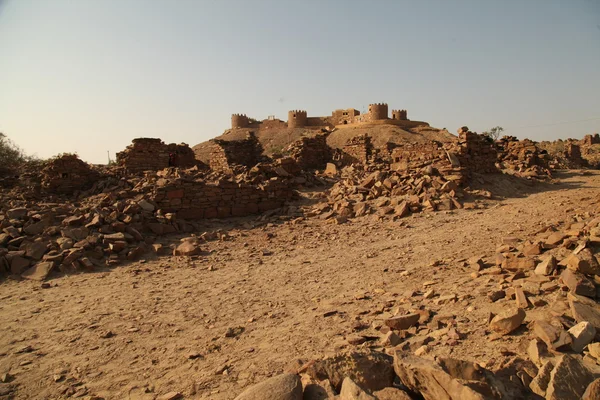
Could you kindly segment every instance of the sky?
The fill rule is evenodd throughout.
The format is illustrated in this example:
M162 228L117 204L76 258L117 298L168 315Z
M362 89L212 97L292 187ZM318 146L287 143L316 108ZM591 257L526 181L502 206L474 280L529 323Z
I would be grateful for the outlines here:
M478 133L501 125L507 134L540 141L571 137L577 138L600 131L600 0L409 0L41 0L0 0L0 130L27 152L44 158L65 152L75 153L88 162L105 163L137 137L158 137L167 142L197 144L221 134L230 127L231 113L243 113L260 120L272 115L286 121L288 109L305 109L310 116L324 116L339 108L367 109L369 103L384 102L392 109L407 109L409 118L454 131L463 124Z

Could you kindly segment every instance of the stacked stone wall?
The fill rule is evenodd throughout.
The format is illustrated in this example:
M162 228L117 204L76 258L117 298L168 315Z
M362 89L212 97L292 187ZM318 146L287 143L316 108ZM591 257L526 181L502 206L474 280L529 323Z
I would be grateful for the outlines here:
M93 170L90 165L79 159L77 155L70 154L66 154L50 160L49 160L41 171L42 177L42 188L49 193L66 194L71 194L76 191L87 190L99 179L100 175L97 171Z
M319 134L313 137L304 137L293 143L286 149L286 153L295 160L299 167L306 170L315 169L321 169L325 168L326 164L332 160L333 152L326 142L328 134Z
M188 168L198 164L193 151L187 144L165 144L161 139L153 138L136 138L132 142L124 151L117 153L117 164L122 167L128 172L132 173L161 170L170 166L184 168Z
M278 178L273 178L260 185L252 185L224 180L214 183L209 183L202 181L191 181L181 180L175 181L164 187L156 187L152 194L152 199L164 213L176 213L178 218L189 219L201 219L238 217L256 214L283 206L285 202L294 199L297 194L286 182Z
M373 146L371 142L371 137L365 134L350 138L342 149L343 155L343 164L359 163L366 164L372 159Z
M237 166L251 167L257 164L260 160L262 152L262 147L254 135L251 132L246 139L242 140L228 141L213 139L210 158L210 167L213 171L225 173L233 173L234 167Z

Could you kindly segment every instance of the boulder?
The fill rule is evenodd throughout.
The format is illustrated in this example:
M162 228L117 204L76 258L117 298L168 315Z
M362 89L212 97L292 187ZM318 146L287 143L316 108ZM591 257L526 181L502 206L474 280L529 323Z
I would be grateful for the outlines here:
M538 275L544 275L546 276L551 275L556 268L557 264L557 259L553 256L549 256L545 258L544 258L542 262L535 267L534 273Z
M546 392L546 400L558 400L581 399L588 386L595 378L593 374L589 371L577 357L565 354L557 361L555 366L550 375L550 380Z
M409 328L417 324L419 320L420 316L417 312L405 315L395 316L384 321L385 325L395 330L404 330Z
M596 288L593 281L588 278L584 275L578 272L572 270L567 268L561 273L560 277L564 284L568 287L570 291L576 294L593 298L596 297Z
M391 357L383 353L374 351L368 351L364 352L354 352L338 354L334 356L317 361L308 367L307 372L310 377L318 381L320 381L328 379L337 391L341 390L343 380L348 377L365 389L373 391L382 389L386 387L392 386L395 376Z
M412 392L418 393L426 400L476 400L510 398L506 387L502 381L494 378L493 373L482 368L477 364L466 361L451 359L440 359L436 362L418 357L398 351L394 356L394 369L401 382ZM518 398L516 393L514 398Z
M583 321L572 327L568 331L572 338L572 342L571 347L576 353L581 353L586 346L591 343L594 338L596 334L596 330L593 325L586 321Z
M537 320L534 324L534 334L545 343L548 347L555 350L571 345L572 339L568 332L567 332L561 327L556 326L542 320Z
M577 253L578 254L573 253L569 256L563 262L568 268L574 271L579 272L590 275L594 274L596 275L600 275L600 265L594 256L590 249L586 248Z
M22 278L32 280L42 281L45 280L51 271L55 263L49 262L41 262L38 263L21 274Z
M175 249L173 254L176 256L191 256L198 255L202 252L201 251L200 247L193 242L189 241L186 241L182 243Z
M551 360L545 363L539 370L536 376L529 385L530 390L534 393L540 396L544 397L550 380L551 373L555 366L554 362Z
M372 396L367 393L358 385L350 378L346 377L343 381L340 393L339 400L379 400Z
M491 320L490 325L490 329L502 335L506 335L512 332L521 326L526 316L525 311L521 308L516 308L505 311L497 315Z
M583 395L581 400L599 400L600 398L600 378L597 378L589 384L586 390Z
M596 331L600 331L600 306L595 301L572 293L567 294L570 309L573 317L578 322L582 322L587 321L592 324Z
M374 392L373 395L379 400L413 400L407 393L402 390L395 388L390 387Z
M7 211L6 210L6 215L8 219L21 219L27 216L28 212L27 208L14 208Z
M303 391L301 379L298 375L292 374L283 374L271 378L249 388L234 399L237 400L262 400L266 399L277 400L303 400Z

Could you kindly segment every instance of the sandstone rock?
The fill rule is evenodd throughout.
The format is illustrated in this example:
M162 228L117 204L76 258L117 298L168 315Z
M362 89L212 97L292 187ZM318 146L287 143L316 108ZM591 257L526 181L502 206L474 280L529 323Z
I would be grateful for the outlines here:
M393 317L388 319L384 321L385 325L386 325L392 329L397 330L404 330L409 328L417 324L419 320L420 316L418 313L411 313L413 314L402 315Z
M292 374L281 374L251 387L246 390L234 399L237 400L262 400L266 399L279 400L302 400L303 396L302 382L299 376Z
M412 400L412 398L405 392L399 389L390 387L374 392L373 394L377 400Z
M600 343L592 343L588 345L588 350L590 355L591 355L595 358L600 359Z
M439 358L438 363L401 352L396 352L394 356L394 369L402 384L407 387L410 391L418 393L426 400L477 400L502 398L508 391L503 382L494 378L492 373L471 362L444 358Z
M556 268L557 264L557 259L553 256L549 256L545 258L544 258L542 262L535 267L534 273L538 275L543 275L547 276L552 274Z
M542 365L542 360L546 352L546 347L542 342L537 339L532 339L527 349L528 356L532 362L539 366Z
M29 266L30 265L30 261L23 257L19 256L13 256L10 262L10 266L11 272L12 274L19 275L25 271Z
M155 210L155 206L146 200L142 199L137 203L143 210L148 212L152 212Z
M549 248L557 247L557 246L561 244L566 237L562 232L554 232L546 239L544 247Z
M190 241L188 241L181 243L174 251L174 255L177 256L190 256L199 255L201 252L201 248L194 243Z
M27 234L32 236L41 234L48 225L49 224L45 221L39 221L39 222L28 225L23 228L23 232Z
M526 316L525 312L522 308L518 308L505 311L497 315L491 320L490 325L490 329L502 335L506 335L512 332L518 328L522 323Z
M346 377L343 381L341 389L340 394L339 400L378 400L374 397L365 392L363 389L354 382L350 378Z
M488 298L493 302L497 301L506 297L506 292L503 290L498 290L496 291L491 292L488 294Z
M600 306L594 301L585 297L579 296L575 294L569 293L567 294L570 309L573 317L577 322L582 322L587 321L591 323L597 331L600 331Z
M593 281L589 279L584 275L580 273L567 268L562 272L560 276L563 283L568 287L570 291L576 294L593 298L596 297L596 288Z
M311 383L305 384L303 396L303 400L325 400L332 399L338 395L336 393L331 383L327 380L317 383Z
M577 254L573 253L565 260L563 262L568 268L574 271L583 273L584 274L591 274L600 275L600 265L594 256L590 249L585 248Z
M518 271L522 270L526 271L530 270L534 270L536 266L536 262L533 258L523 257L518 257L510 256L503 260L501 265L502 269L509 271Z
M536 376L532 381L529 386L530 390L534 393L540 396L545 397L546 392L550 379L551 373L554 368L554 362L550 360L545 363L539 370Z
M515 290L515 298L516 304L518 308L528 308L529 306L528 300L522 288L523 287L518 286L514 288Z
M22 278L27 279L41 281L45 280L51 271L54 265L52 262L40 262L38 263L21 274Z
M334 176L337 175L338 171L336 165L332 163L327 163L324 173L326 175Z
M600 378L597 378L589 384L581 399L582 400L599 400L600 398Z
M555 400L578 399L582 397L590 383L594 380L594 376L582 363L579 359L574 356L564 354L557 362L550 375L550 379L546 393L546 400Z
M21 219L27 216L28 212L27 208L14 208L7 211L6 212L6 217L9 219Z
M33 259L37 261L42 259L43 255L44 255L48 248L47 244L42 242L30 242L23 245L26 252L26 256ZM20 248L23 249L23 247Z
M593 325L586 321L583 321L572 327L568 331L572 338L572 342L571 347L576 353L581 353L586 346L591 343L594 338L596 334L596 330Z
M344 378L348 377L365 389L373 391L382 389L386 387L392 386L395 376L392 364L392 357L380 352L370 351L365 352L352 352L344 354L340 354L321 360L315 362L307 368L307 372L310 377L318 381L322 381L328 379L337 391L341 390L341 386Z
M183 395L181 393L177 392L170 392L163 395L159 396L157 400L178 400L183 399Z
M572 341L571 336L561 327L555 326L545 321L537 320L534 324L534 334L544 342L550 348L556 350L562 348L566 346L571 345Z
M391 331L389 331L382 339L381 341L383 346L393 346L391 347L398 345L402 340L395 332Z

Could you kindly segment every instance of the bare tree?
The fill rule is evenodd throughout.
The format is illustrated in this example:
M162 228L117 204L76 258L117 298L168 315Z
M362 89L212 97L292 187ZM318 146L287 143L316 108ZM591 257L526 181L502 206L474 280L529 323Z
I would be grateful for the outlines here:
M499 126L497 126L492 128L488 131L483 132L482 134L489 137L490 139L494 140L494 141L498 139L504 130L505 129Z

